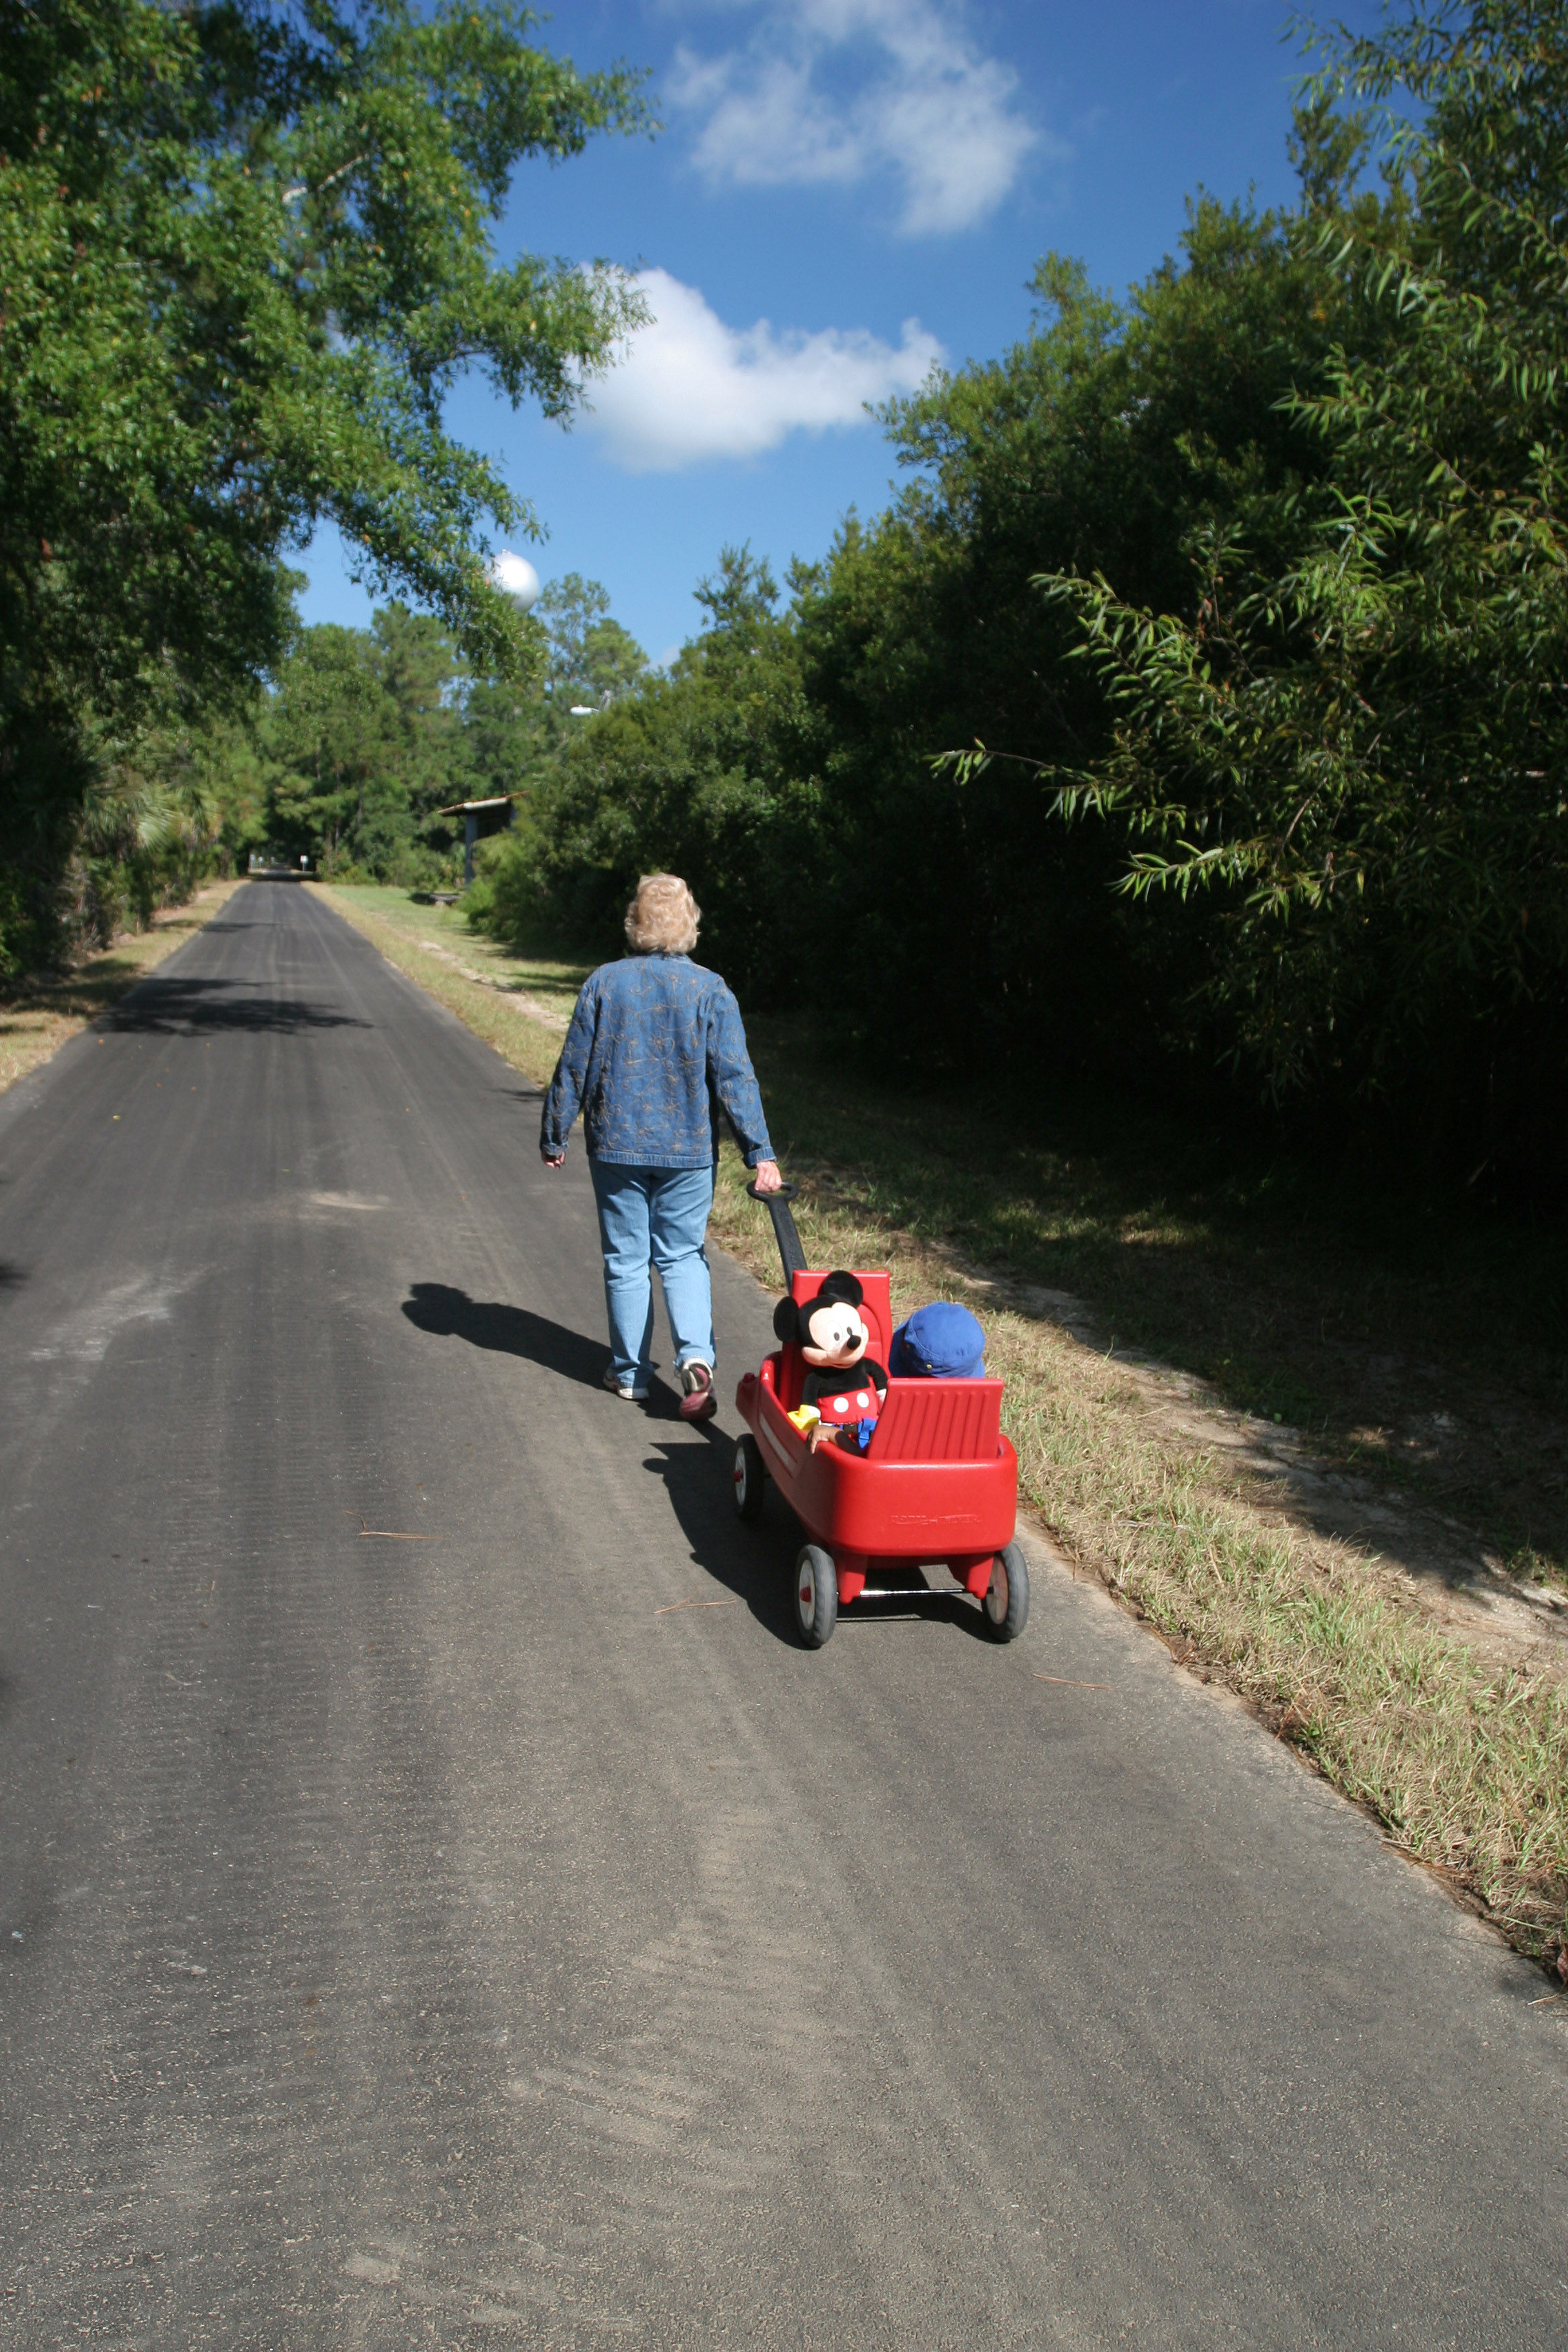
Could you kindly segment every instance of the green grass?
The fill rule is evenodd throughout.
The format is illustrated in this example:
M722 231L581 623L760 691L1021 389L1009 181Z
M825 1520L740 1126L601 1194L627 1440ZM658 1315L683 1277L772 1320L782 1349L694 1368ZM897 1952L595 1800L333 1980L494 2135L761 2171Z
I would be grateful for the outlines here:
M589 967L516 954L469 930L460 908L421 903L404 889L388 886L331 885L326 894L346 912L356 910L388 925L412 943L436 945L483 976L489 984L508 992L524 993L552 1010L563 1027Z

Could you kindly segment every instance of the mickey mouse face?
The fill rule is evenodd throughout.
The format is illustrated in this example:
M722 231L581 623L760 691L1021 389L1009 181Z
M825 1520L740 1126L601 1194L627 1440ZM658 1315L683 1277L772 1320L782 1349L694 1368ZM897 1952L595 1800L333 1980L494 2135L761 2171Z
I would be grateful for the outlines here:
M816 1369L852 1367L866 1350L870 1333L859 1312L864 1295L858 1278L846 1269L835 1269L823 1279L819 1292L811 1300L798 1304L790 1297L777 1301L773 1323L776 1336L785 1344L798 1344L806 1361Z
M834 1300L827 1305L806 1310L801 1352L807 1362L819 1367L850 1365L864 1352L868 1334L857 1309L844 1300Z

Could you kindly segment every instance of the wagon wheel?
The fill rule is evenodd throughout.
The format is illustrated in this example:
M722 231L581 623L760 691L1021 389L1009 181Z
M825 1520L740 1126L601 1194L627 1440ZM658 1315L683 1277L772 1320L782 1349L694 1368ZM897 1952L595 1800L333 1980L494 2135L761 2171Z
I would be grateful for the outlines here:
M797 1631L804 1645L816 1650L825 1645L834 1630L838 1612L837 1574L831 1554L819 1547L808 1544L802 1549L795 1564L794 1581L794 1605Z
M754 1437L748 1433L742 1436L736 1445L733 1461L733 1491L736 1510L742 1522L755 1522L763 1510L765 1495L765 1471L761 1450Z
M1027 1565L1021 1547L1014 1540L996 1556L990 1583L983 1601L983 1614L987 1633L999 1643L1012 1642L1024 1630L1029 1609L1029 1585Z

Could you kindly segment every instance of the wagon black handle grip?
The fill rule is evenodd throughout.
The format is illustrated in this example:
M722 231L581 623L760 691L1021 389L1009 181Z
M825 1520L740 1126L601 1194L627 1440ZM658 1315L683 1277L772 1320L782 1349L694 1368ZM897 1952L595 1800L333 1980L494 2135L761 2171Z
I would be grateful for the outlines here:
M786 1286L794 1273L807 1270L806 1257L788 1203L798 1188L787 1182L775 1191L763 1192L752 1182L746 1188L752 1197L762 1202L768 1209L780 1251Z

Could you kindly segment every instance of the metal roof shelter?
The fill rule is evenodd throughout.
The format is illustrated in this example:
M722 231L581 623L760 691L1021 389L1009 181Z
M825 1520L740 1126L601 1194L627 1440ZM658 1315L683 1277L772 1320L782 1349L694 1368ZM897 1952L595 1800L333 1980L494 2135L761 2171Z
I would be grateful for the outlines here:
M511 821L511 807L521 794L514 793L460 802L442 808L436 813L443 814L463 814L465 819L464 887L472 883L474 850L477 841L508 828ZM492 814L505 811L504 817Z

